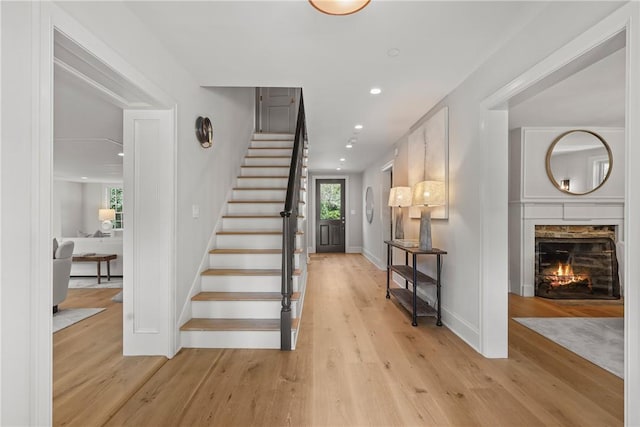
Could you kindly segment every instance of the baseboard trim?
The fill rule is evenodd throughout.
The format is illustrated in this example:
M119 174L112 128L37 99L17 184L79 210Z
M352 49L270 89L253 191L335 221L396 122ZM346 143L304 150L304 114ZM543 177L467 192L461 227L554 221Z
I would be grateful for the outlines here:
M386 264L384 263L370 252L364 248L363 248L362 252L363 256L373 264L380 270L386 270Z
M347 247L345 252L348 253L362 253L362 247L357 246L353 246L351 247Z
M442 305L441 310L443 324L457 336L477 352L481 354L480 349L480 340L479 331L467 322L451 311L444 305ZM435 296L431 296L426 292L419 288L417 292L419 296L433 306L435 305ZM399 284L394 276L393 280L397 287L404 287L404 279L402 284Z

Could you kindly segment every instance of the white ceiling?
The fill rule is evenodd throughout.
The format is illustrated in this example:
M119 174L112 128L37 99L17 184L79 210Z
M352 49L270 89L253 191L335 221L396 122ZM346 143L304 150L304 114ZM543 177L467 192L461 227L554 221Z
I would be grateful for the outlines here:
M82 80L56 69L54 75L54 178L64 180L82 182L122 182L122 158L117 154L122 151L122 109L103 99Z
M568 126L583 127L587 126L616 127L625 127L625 49L618 50L514 107L509 109L509 125L511 129L527 126Z
M242 86L303 87L310 144L310 169L315 170L331 170L339 166L339 158L346 157L343 171L360 171L388 150L423 115L436 103L451 91L545 6L543 2L452 2L374 1L359 13L348 16L330 16L319 13L306 1L262 1L154 2L129 2L125 3L164 45L195 77L202 86ZM355 135L359 139L352 150L345 149L346 140ZM382 88L382 95L369 95L369 89L375 86ZM391 58L387 51L399 48L399 55ZM365 128L356 135L353 127L361 123Z
M357 14L343 17L324 16L304 1L129 2L125 3L203 86L275 86L304 88L310 146L310 169L315 170L333 170L340 165L344 171L361 171L385 152L427 111L460 83L545 5L540 2L411 2L377 0ZM77 180L84 176L93 181L113 182L121 180L122 157L113 158L121 149L115 142L122 142L122 107L154 102L143 98L124 83L109 81L109 67L96 63L62 37L56 36L56 62L55 173L58 178ZM510 127L531 126L624 126L624 49L618 51L510 108ZM345 149L347 139L358 138L353 149ZM373 86L382 88L382 95L368 94ZM399 56L388 56L388 50L399 49ZM364 125L363 131L353 130L356 123ZM339 158L347 158L342 166ZM117 93L105 91L106 86Z

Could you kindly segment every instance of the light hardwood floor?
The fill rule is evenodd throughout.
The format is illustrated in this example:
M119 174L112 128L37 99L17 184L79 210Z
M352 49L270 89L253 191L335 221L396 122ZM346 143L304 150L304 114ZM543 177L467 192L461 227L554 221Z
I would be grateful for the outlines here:
M490 360L482 357L446 328L437 328L433 318L420 319L418 328L411 327L409 315L392 300L385 300L385 272L380 271L359 255L320 254L311 256L308 285L297 350L289 353L269 350L220 350L186 349L167 362L157 358L123 358L120 354L121 305L110 304L105 312L54 335L54 425L203 426L207 425L322 426L390 425L407 426L536 426L543 425L610 426L623 424L623 381L511 320L509 321L510 359ZM621 306L563 306L549 302L510 296L510 316L621 316ZM71 299L94 298L97 305L111 296L99 297L115 290L92 290Z

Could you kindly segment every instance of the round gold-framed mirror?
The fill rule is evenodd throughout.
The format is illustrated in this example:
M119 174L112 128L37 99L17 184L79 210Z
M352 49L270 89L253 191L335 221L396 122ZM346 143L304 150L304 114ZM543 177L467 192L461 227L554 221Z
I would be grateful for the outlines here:
M613 158L611 149L603 137L595 132L583 129L577 129L564 132L554 139L549 148L546 155L546 172L551 182L556 188L564 193L574 195L585 195L593 192L600 188L607 180L611 173L613 165Z
M372 187L368 186L366 190L365 197L365 208L366 218L368 222L368 223L372 223L374 214L374 208L373 191Z

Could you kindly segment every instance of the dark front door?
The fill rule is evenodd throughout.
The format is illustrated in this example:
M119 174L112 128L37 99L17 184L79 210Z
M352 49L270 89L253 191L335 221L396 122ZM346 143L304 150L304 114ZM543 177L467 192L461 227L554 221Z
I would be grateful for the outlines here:
M316 235L316 252L345 252L345 194L344 189L345 183L345 179L318 179L316 182L316 216L317 220Z

